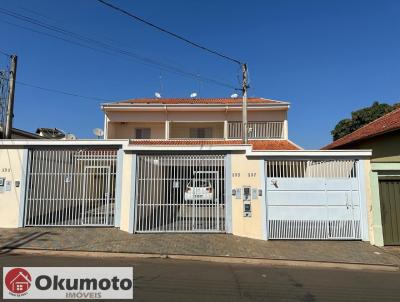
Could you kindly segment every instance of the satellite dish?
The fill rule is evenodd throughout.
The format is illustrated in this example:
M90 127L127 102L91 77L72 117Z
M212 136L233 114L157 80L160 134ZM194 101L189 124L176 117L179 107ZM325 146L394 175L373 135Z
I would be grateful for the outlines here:
M93 128L93 134L99 139L104 135L104 131L103 130L99 128L95 128L94 130Z
M155 96L157 99L161 98L161 94L159 92L155 92Z
M195 92L194 92L190 94L190 98L196 98L197 97L197 93Z
M232 99L238 98L238 94L235 93L230 96Z
M75 135L71 133L67 133L65 137L66 140L76 140L76 136Z

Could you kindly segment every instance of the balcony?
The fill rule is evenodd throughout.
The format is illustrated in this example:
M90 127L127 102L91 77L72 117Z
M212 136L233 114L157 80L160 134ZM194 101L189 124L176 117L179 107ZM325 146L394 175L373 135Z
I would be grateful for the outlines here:
M248 122L248 132L249 130L248 139L284 139L285 135L284 126L284 122ZM242 131L243 127L242 122L228 122L228 139L238 139L242 138Z
M176 140L187 140L196 139L213 140L242 139L242 121L236 121L199 122L181 122L165 121L163 122L127 122L109 123L108 126L107 138L122 139L130 139L163 140L167 139ZM254 122L252 121L248 123L249 134L248 139L283 139L287 136L285 129L285 122Z
M224 139L224 122L169 122L169 139Z

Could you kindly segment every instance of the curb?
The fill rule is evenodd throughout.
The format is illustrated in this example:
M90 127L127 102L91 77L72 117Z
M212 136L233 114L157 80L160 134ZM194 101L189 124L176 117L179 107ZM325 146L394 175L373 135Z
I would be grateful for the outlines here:
M352 270L366 270L377 271L398 272L400 267L396 265L356 263L332 262L297 260L270 259L262 258L229 257L223 256L207 256L189 255L167 254L169 255L153 253L128 253L106 252L68 251L70 250L55 250L18 248L10 251L6 254L22 254L37 255L58 256L71 257L69 256L82 257L92 257L115 258L138 259L136 258L149 259L167 259L193 261L201 261L221 263L240 264L265 265L274 266L284 266L310 268L330 268Z

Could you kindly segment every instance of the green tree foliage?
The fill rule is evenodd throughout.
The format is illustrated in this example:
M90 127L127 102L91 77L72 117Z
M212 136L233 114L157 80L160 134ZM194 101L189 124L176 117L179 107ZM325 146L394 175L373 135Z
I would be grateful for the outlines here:
M395 104L391 105L385 103L373 102L372 106L360 109L351 113L351 119L344 119L338 122L334 129L331 132L334 141L354 131L367 124L399 107L400 107L400 103Z

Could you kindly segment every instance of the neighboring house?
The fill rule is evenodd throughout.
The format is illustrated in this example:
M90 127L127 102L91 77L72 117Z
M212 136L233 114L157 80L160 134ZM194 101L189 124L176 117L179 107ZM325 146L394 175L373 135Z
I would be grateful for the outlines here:
M372 204L374 214L373 219L373 225L376 243L382 245L400 245L400 109L396 109L370 123L322 148L323 149L372 149L371 168L371 182Z
M23 130L15 128L12 128L11 133L11 139L42 139L44 138L40 136L34 133L33 133ZM2 133L0 130L0 138L2 137Z
M43 138L52 139L64 139L66 135L65 134L62 130L55 128L37 128L36 133L39 136Z
M188 98L160 99L135 99L113 103L102 104L102 108L105 113L105 139L131 139L131 144L146 145L205 145L228 144L241 144L242 132L242 98L212 98L206 99ZM253 146L253 150L296 150L302 149L288 139L288 129L287 114L289 107L289 103L261 98L248 98L248 119L249 141Z

